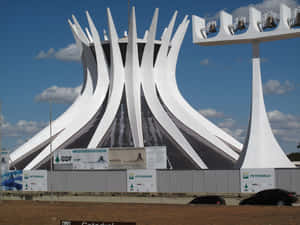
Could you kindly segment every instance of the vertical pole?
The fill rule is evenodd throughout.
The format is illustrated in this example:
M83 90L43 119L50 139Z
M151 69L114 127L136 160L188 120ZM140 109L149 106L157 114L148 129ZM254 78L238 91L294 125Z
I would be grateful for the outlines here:
M128 23L129 25L130 17L130 0L128 0Z
M52 178L53 164L52 147L52 101L50 101L49 106L49 120L50 136L50 175ZM52 185L50 182L50 186L48 183L49 188L51 201L53 200ZM49 179L48 180L49 182Z
M129 31L130 17L130 0L128 0L128 29Z
M257 58L259 58L259 42L253 42L252 45L252 59Z
M50 100L49 111L49 119L50 135L50 170L52 173L53 168L52 149L52 103Z

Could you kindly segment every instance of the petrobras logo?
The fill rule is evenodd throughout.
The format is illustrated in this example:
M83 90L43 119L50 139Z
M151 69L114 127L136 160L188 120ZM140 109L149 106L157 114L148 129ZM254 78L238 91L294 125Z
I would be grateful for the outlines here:
M129 180L134 180L135 176L135 174L134 173L130 173L129 176Z
M23 173L24 179L24 180L29 179L29 175L27 173Z
M242 175L243 179L249 179L249 173L247 172L243 172Z

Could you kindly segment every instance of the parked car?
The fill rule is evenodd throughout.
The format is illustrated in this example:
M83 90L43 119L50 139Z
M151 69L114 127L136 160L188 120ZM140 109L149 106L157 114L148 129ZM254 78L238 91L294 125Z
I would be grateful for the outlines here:
M269 190L264 190L257 193L248 198L241 201L239 205L277 205L281 206L282 205L286 205L291 206L293 202L294 204L298 199L295 192L290 192L285 190L279 189L267 189Z
M222 205L226 205L226 203L223 197L215 195L210 195L206 196L200 196L195 198L190 202L188 203L191 204L211 204Z

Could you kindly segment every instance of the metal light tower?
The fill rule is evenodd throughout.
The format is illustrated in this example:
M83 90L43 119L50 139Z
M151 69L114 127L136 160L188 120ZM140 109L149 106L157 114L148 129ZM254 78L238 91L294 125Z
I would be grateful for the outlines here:
M299 14L296 8L292 16L292 9L281 3L280 10L280 19L277 25L276 20L272 15L266 15L265 20L262 19L261 12L252 7L249 10L249 25L247 31L242 34L236 34L236 31L246 29L246 22L245 18L237 18L237 22L233 24L232 16L224 11L220 11L220 22L219 31L216 36L209 38L208 33L217 32L216 22L211 22L206 25L205 19L193 15L193 43L206 46L247 43L251 43L253 47L252 60L252 89L251 110L247 137L241 154L236 166L240 168L273 168L296 167L289 160L274 137L267 115L264 102L260 67L259 44L263 42L300 37L300 30L293 27L299 25ZM267 28L274 29L270 31L266 31Z

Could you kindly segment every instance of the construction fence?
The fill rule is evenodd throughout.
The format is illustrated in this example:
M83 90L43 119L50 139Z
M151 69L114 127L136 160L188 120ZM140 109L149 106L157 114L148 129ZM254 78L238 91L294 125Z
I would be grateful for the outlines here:
M237 193L241 192L241 174L240 170L156 170L155 185L156 187L155 192L170 193L183 193L190 192L197 193L201 192L210 193ZM128 172L125 170L101 170L97 171L48 171L48 190L54 191L73 192L128 192ZM273 187L286 189L300 194L300 169L275 169L274 183Z

